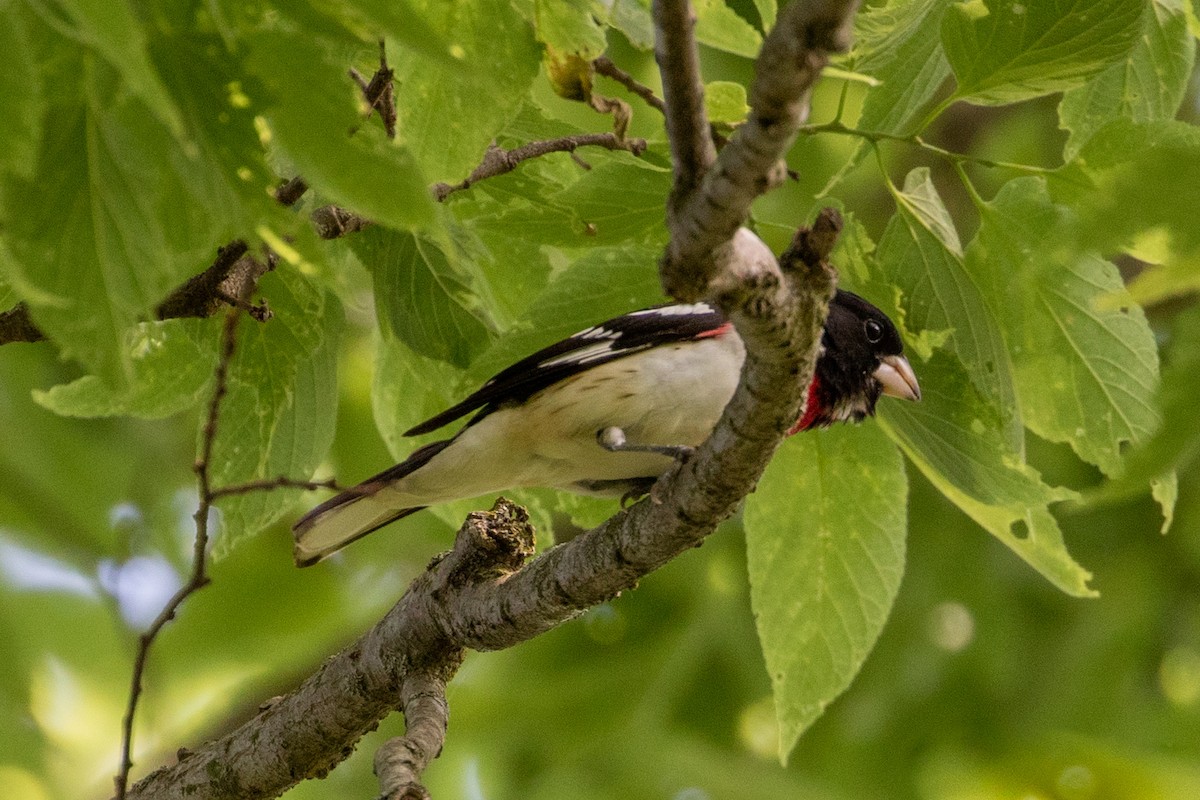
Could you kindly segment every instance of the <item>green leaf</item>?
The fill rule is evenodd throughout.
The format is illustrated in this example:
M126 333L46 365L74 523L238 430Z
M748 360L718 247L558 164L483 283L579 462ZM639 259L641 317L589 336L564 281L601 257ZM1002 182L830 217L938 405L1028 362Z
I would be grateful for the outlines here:
M420 0L411 4L438 34L447 40L452 54L462 63L457 69L444 69L410 54L397 54L394 67L398 77L396 96L399 135L431 181L457 182L465 178L480 161L488 145L517 113L538 71L541 54L529 25L503 0L476 0L472 1Z
M484 281L467 271L468 259L461 258L453 244L437 242L428 235L393 230L375 226L356 235L351 242L352 249L373 274L377 312L382 328L422 355L465 367L489 342L490 320L478 288Z
M936 351L930 360L913 364L923 386L921 403L881 403L878 411L881 425L931 483L952 502L1063 591L1076 596L1094 595L1087 583L1091 576L1067 552L1060 528L1047 505L1076 497L1072 491L1045 486L1036 472L1015 455L1002 430L1002 419L993 399L979 393L959 359L944 351Z
M587 239L575 239L576 247L586 243L590 246L637 242L666 243L665 206L671 183L671 172L631 159L616 160L594 167L576 182L553 197L554 203L572 210L576 217L586 226ZM612 191L615 186L621 187L619 192Z
M953 223L925 168L917 168L908 175L902 191L893 191L898 211L888 225L879 244L878 258L893 272L892 283L904 294L903 312L909 328L914 330L949 331L949 344L967 368L972 380L983 395L993 399L1002 416L1001 422L1011 452L1022 452L1022 432L1017 413L1011 366L1002 335L975 279L964 266L962 249Z
M1200 307L1193 307L1177 315L1171 326L1158 401L1162 410L1162 423L1152 437L1128 455L1125 470L1119 478L1086 495L1086 502L1110 502L1144 492L1146 485L1151 484L1153 494L1164 510L1164 529L1169 526L1178 488L1173 471L1187 469L1200 455L1200 415L1195 413L1196 374L1200 374Z
M1123 118L1138 122L1173 119L1184 98L1195 57L1196 42L1188 26L1188 8L1185 0L1152 0L1143 10L1141 35L1123 62L1112 65L1080 87L1066 92L1059 106L1060 126L1071 133L1064 149L1064 160L1075 158L1084 143L1101 127L1114 118Z
M1141 303L1149 303L1175 294L1193 291L1200 283L1200 227L1196 226L1193 210L1200 206L1200 132L1194 126L1174 121L1139 123L1118 119L1098 131L1081 150L1077 158L1050 176L1049 186L1054 199L1076 207L1081 218L1077 239L1101 250L1125 250L1158 265L1139 276L1130 285L1130 294Z
M388 140L377 124L364 124L359 106L359 90L346 74L346 64L327 62L324 51L302 34L279 31L262 32L253 39L248 65L271 92L270 108L266 111L273 141L287 154L311 186L334 201L377 222L403 228L425 225L433 221L433 204L423 174L406 148ZM422 68L427 68L429 61L421 59Z
M97 376L88 375L69 383L56 386L47 391L35 391L33 396L38 404L60 415L89 418L127 415L151 419L165 417L196 406L208 392L216 357L216 344L211 323L198 320L169 320L164 322L142 323L128 330L126 336L134 376L127 387L114 388Z
M968 0L951 4L943 18L941 36L944 50L959 85L944 106L957 99L984 105L1012 103L1071 88L1125 58L1140 33L1143 0Z
M741 84L727 81L715 81L705 85L705 106L710 122L734 125L744 122L749 111L745 87Z
M773 26L776 19L778 8L777 0L754 0L754 5L758 12L762 23L762 27L764 31L769 31Z
M447 41L431 27L407 0L314 0L308 0L314 11L321 14L334 13L339 21L355 28L363 41L374 42L381 36L385 36L409 50L445 67L453 69L462 66L460 60L451 54L451 49Z
M857 124L861 129L906 135L917 131L921 125L921 113L951 73L938 36L945 7L944 0L910 0L866 9L856 16L856 38L851 60L857 72L874 77L879 82L868 91ZM868 142L859 140L841 168L834 173L818 195L826 196L859 166L870 150Z
M147 44L148 37L126 0L62 0L63 7L74 23L81 40L94 49L116 69L132 91L175 136L182 136L185 130L179 112L148 55Z
M398 460L407 457L421 440L403 436L406 431L441 412L471 392L475 387L466 385L463 371L444 361L420 355L398 338L382 335L376 339L372 401L375 423L390 453ZM447 431L436 431L429 439L446 439Z
M755 492L747 497L744 520L752 607L773 690L780 735L779 754L784 763L800 735L851 682L877 640L893 604L903 575L907 521L907 480L897 447L872 423L857 427L839 427L799 435L781 445Z
M288 268L266 274L259 285L274 314L265 324L242 319L235 354L228 373L227 393L222 402L210 473L213 487L282 476L303 480L313 473L332 443L337 402L336 357L343 320L340 304L319 292L307 279ZM298 490L280 489L228 497L219 503L223 526L213 552L218 557L228 553L239 540L253 535L279 518L297 498Z
M649 0L616 0L609 15L609 24L622 32L634 47L643 51L652 49L654 45L654 30L650 10Z
M0 118L5 121L0 127L0 169L12 171L25 178L32 177L42 130L43 99L41 81L35 64L33 44L25 25L25 21L16 2L0 2L0 52L5 53L5 68L0 71Z
M189 178L210 208L223 210L236 234L244 236L260 225L295 226L294 215L275 201L271 191L278 185L278 174L268 164L258 128L266 99L257 85L247 88L246 68L240 59L231 58L217 35L175 30L155 36L149 47L163 79L176 101L189 137L185 152L195 152L192 161L206 160L206 167L189 169Z
M535 0L535 24L538 40L544 43L558 56L575 55L589 62L604 53L607 45L605 32L592 13L593 0Z
M1079 456L1111 476L1120 466L1122 445L1142 443L1160 423L1154 401L1159 376L1155 340L1141 309L1125 300L1121 309L1110 300L1125 293L1117 267L1092 254L1072 251L1068 210L1051 202L1044 180L1030 177L1007 182L993 201L980 207L981 228L966 253L969 270L989 284L988 299L1002 327L1015 370L1017 390L1024 424L1049 441L1069 443Z
M858 124L863 129L901 134L914 133L921 110L928 104L950 73L938 34L946 7L944 0L911 0L906 3L895 3L866 10L856 19L857 37L854 54L855 70L881 79L881 84L868 92Z
M762 43L762 37L755 28L726 4L725 0L697 0L693 5L696 15L696 37L700 43L723 51L748 58L756 58Z
M1011 367L1004 339L976 281L965 269L953 230L947 229L942 207L922 170L914 171L898 201L898 210L879 245L877 269L864 262L871 248L859 224L849 226L852 235L838 256L848 261L845 272L851 287L866 293L901 325L923 392L921 403L880 403L878 416L885 430L937 489L967 514L1065 592L1077 595L1089 595L1089 574L1070 557L1048 504L1076 497L1072 491L1047 486L1024 461L1023 430L1016 403Z
M126 346L126 330L136 322L151 317L154 307L184 280L203 269L221 244L233 239L238 208L209 182L210 163L201 153L183 151L155 118L133 97L111 94L112 82L105 80L108 70L102 63L88 82L88 107L51 110L57 124L47 130L32 181L12 180L6 188L6 245L0 249L0 272L29 307L38 326L70 356L116 387L131 379L133 369Z

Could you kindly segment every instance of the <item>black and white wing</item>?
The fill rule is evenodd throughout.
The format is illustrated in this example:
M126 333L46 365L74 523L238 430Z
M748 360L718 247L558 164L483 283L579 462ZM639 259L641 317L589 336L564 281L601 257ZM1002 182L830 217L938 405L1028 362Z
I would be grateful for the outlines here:
M672 304L632 312L588 328L543 349L501 371L464 400L406 432L406 436L421 435L437 429L477 409L482 409L470 425L504 404L521 402L543 389L593 367L661 345L710 337L724 333L730 325L720 312L706 304Z

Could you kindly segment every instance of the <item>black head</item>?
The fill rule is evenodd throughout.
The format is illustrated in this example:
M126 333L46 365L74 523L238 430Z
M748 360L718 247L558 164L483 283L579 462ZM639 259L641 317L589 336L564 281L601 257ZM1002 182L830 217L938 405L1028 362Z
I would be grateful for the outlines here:
M805 416L808 428L840 421L858 421L873 413L880 395L885 394L911 400L920 400L920 390L916 377L904 355L900 335L892 321L879 309L859 296L848 291L838 290L830 306L822 340L822 352L816 367L816 377Z

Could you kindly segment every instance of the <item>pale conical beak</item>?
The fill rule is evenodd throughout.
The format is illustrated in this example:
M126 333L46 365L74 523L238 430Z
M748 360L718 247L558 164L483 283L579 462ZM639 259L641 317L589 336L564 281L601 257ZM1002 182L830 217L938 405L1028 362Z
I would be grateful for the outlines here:
M916 377L907 359L899 355L893 355L882 358L882 362L873 374L874 378L879 381L883 388L883 394L915 401L921 400L921 391Z

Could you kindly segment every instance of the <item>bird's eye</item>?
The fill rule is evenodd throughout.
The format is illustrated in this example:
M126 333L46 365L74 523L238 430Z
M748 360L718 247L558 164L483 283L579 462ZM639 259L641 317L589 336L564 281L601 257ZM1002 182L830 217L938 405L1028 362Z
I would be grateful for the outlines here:
M869 342L873 344L877 343L883 338L883 329L878 321L871 319L867 319L864 324L864 328L866 336Z

